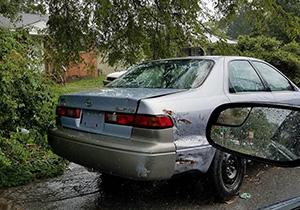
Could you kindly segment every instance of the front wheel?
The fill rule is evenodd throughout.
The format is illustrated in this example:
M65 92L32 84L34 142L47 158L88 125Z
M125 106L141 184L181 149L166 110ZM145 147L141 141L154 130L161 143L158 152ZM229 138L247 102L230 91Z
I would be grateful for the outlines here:
M246 164L244 159L235 156L227 153L222 152L217 150L214 157L213 161L210 167L209 172L211 178L212 185L216 200L222 202L227 201L231 199L238 194L240 188L243 182L246 169Z

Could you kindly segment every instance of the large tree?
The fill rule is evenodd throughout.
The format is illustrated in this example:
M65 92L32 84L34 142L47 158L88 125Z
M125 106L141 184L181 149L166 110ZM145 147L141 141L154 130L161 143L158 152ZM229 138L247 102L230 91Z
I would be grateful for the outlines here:
M71 0L5 0L0 3L0 7L4 6L0 13L5 14L11 12L31 10L45 11L49 13L49 49L54 49L50 55L60 64L67 65L79 59L79 51L97 49L105 55L111 65L121 62L131 64L144 59L156 59L181 55L182 48L190 45L205 44L205 38L204 34L207 30L203 23L207 21L224 21L229 22L243 9L245 16L255 27L257 31L263 31L268 25L268 21L271 17L281 25L281 29L290 40L298 40L300 35L299 17L295 16L296 12L285 9L284 0L256 0L252 1L244 0L213 0L216 14L209 13L205 2L200 0L87 0L83 1ZM17 2L22 6L13 7Z
M228 19L223 19L222 24L228 26L227 34L231 37L236 39L240 35L263 35L276 38L284 43L288 43L292 41L296 41L299 42L300 32L300 27L299 23L300 17L300 1L296 0L295 1L285 0L269 0L265 1L254 1L250 3L238 5L235 7L236 15L233 19L233 21L228 21Z
M101 53L106 54L110 65L124 60L126 64L131 64L144 59L155 59L175 56L180 54L182 48L196 41L195 37L204 32L204 29L200 27L201 20L207 15L207 8L203 2L196 0L176 0L172 1L166 0L156 0L152 1L144 0L131 0L127 1L119 0L89 0L79 3L75 0L48 0L50 17L49 24L49 33L54 36L57 42L57 49L65 52L77 50L83 42L86 47L92 47L97 46Z
M291 31L295 31L294 34L289 34L290 30L286 31L285 29L285 25L286 23L275 17L277 16L271 14L270 18L267 19L267 23L268 27L264 28L264 30L262 30L262 34L266 36L275 37L279 40L285 42L283 43L288 43L294 40L296 40L299 44L300 40L299 36L300 32L299 20L300 18L300 1L298 0L291 1L285 0L276 0L277 5L279 6L280 10L284 11L294 18L289 20L295 23L291 23L290 22L291 26L294 24L296 28ZM298 25L295 24L298 21Z
M24 12L27 13L44 13L45 11L45 5L42 1L36 0L1 0L0 3L0 14L13 20L16 20L18 17L18 13Z

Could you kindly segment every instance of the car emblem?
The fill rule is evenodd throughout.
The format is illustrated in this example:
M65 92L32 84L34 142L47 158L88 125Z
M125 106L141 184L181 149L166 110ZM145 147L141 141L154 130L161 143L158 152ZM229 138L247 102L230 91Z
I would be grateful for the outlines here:
M63 97L61 100L60 98L60 104L61 106L65 106L66 105L66 101Z
M89 99L88 98L85 102L85 104L87 107L91 107L92 105L92 101Z

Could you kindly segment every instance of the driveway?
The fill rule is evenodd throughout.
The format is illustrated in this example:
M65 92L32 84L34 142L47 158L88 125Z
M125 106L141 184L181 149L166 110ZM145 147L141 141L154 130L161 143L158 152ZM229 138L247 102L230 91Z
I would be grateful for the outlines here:
M118 186L110 183L102 183L101 177L99 173L87 171L85 168L72 163L63 175L56 178L41 180L37 180L32 183L23 186L5 189L0 189L0 210L5 209L27 209L32 210L49 209L98 209L102 210L109 209L209 209L254 209L268 205L295 196L300 195L300 168L287 168L269 167L265 165L256 163L248 165L246 178L240 193L246 192L251 194L251 198L247 200L237 197L233 200L227 203L215 203L206 176L196 173L185 174L168 181L152 182L142 182L130 181Z

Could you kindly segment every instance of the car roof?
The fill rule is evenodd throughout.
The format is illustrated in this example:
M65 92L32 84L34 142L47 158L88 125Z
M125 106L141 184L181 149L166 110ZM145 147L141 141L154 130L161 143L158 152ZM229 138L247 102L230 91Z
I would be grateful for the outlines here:
M162 59L155 60L149 61L144 61L144 62L161 61L178 60L182 60L199 59L205 59L216 60L225 59L225 58L229 60L251 60L262 61L262 60L255 58L251 57L239 56L190 56L186 57L178 57Z

